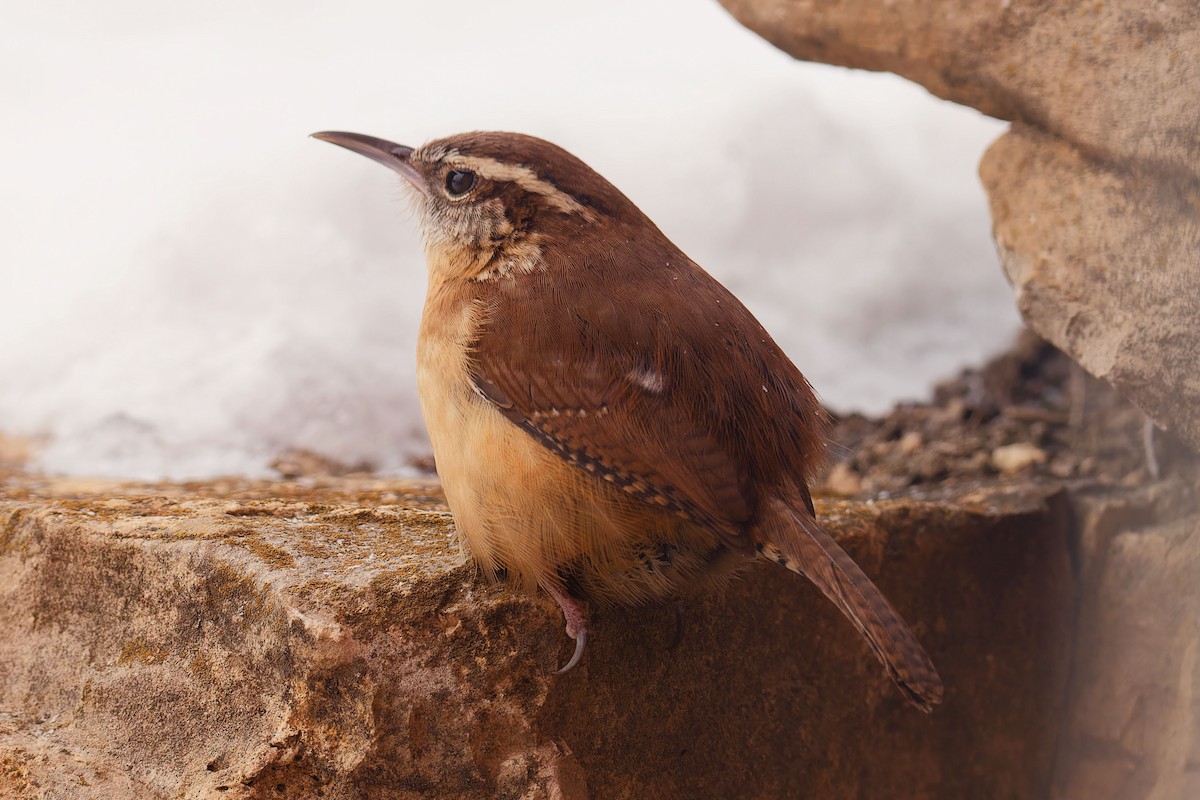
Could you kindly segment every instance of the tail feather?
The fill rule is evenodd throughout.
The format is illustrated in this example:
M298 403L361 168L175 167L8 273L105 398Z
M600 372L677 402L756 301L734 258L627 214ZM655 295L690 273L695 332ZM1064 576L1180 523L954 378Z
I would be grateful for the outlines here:
M813 517L780 503L780 520L764 532L764 540L757 546L762 555L809 579L841 610L868 643L901 693L914 705L928 713L943 698L943 684L929 657L903 620L874 584Z

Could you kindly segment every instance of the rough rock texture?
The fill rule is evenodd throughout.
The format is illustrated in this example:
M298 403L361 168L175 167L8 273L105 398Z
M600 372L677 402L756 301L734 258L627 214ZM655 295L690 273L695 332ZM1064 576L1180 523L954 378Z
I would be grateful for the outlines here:
M1200 450L1200 184L1161 179L1141 169L1091 160L1064 141L1020 125L990 148L980 169L990 196L997 245L1023 317L1041 334L1071 354L1092 374L1112 381L1158 423ZM1200 82L1192 95L1200 96Z
M1075 800L1124 800L1131 797L1176 800L1200 797L1200 513L1196 508L1194 485L1189 496L1179 495L1179 487L1158 486L1117 498L1101 496L1081 497L1078 513L1081 521L1080 557L1085 603L1081 611L1076 658L1071 675L1068 713L1055 769L1055 796Z
M766 563L723 596L688 605L682 642L670 650L675 614L663 608L602 615L583 668L560 678L551 674L568 647L554 606L479 584L449 543L449 522L433 488L344 478L310 489L291 483L143 487L13 478L0 505L0 797L145 798L442 798L915 797L968 796L986 784L997 797L1038 797L1049 782L1067 672L1075 597L1062 495L1021 500L1002 488L963 491L948 502L825 503L831 526L914 624L947 679L947 701L929 717L905 705L852 630L809 585Z
M738 20L796 58L897 73L920 83L935 94L1017 123L988 153L980 170L990 197L1000 253L1027 324L1097 375L1111 381L1161 425L1200 451L1200 221L1200 118L1194 104L1200 93L1200 5L1192 0L1095 0L972 0L955 4L920 0L822 2L818 0L721 0Z

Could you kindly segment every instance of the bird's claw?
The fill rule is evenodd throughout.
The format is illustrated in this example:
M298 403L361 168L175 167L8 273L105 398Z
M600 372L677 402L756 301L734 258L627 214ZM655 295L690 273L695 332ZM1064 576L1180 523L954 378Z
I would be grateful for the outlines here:
M567 664L557 670L555 674L560 675L568 672L578 665L582 658L586 646L587 638L587 633L586 628L581 628L574 637L575 641L575 646L573 654Z
M573 597L569 593L555 585L547 585L546 589L562 610L566 624L566 632L575 642L575 648L571 658L566 665L555 672L560 675L570 671L581 661L587 643L587 616L584 608L580 601Z

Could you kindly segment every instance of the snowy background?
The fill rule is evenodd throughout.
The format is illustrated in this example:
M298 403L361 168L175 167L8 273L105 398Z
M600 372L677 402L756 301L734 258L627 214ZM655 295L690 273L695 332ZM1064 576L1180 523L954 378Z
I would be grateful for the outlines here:
M422 252L395 174L306 135L325 128L357 131L415 145L440 135L471 129L514 129L552 139L576 153L630 195L681 247L746 301L834 409L880 412L899 399L925 397L932 383L1007 346L1019 323L993 249L976 162L1003 125L935 98L898 78L795 62L736 24L715 2L616 0L602 3L522 2L211 2L192 4L121 0L103 3L8 0L0 14L0 94L5 100L0 146L0 432L44 438L40 467L56 472L150 478L269 473L269 460L290 447L402 471L409 456L428 451L415 398L413 350L425 279Z

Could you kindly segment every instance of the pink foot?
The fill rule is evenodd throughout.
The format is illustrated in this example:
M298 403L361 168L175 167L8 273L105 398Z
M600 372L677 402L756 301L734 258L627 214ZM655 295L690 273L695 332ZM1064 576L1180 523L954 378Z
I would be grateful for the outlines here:
M586 646L587 636L587 625L586 612L582 603L570 595L564 590L555 586L545 586L547 591L560 607L563 613L566 624L566 632L575 642L575 648L572 656L566 665L557 670L556 674L563 674L574 668L580 661Z

